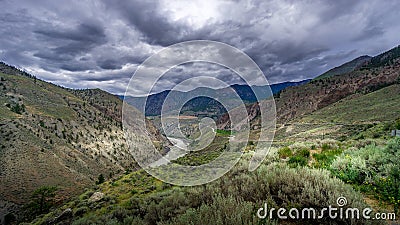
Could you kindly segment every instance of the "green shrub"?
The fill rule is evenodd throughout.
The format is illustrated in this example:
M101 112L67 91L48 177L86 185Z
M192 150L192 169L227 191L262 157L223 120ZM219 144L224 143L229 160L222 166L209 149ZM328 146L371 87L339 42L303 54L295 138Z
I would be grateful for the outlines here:
M400 138L396 138L389 141L385 147L379 147L374 144L368 145L358 150L347 150L344 152L333 161L330 169L335 176L346 182L352 183L361 186L359 190L370 191L374 191L374 193L377 197L393 204L397 210L400 202L400 173L398 165L400 164Z
M306 166L308 162L308 159L302 156L296 155L291 157L290 157L288 162L291 167L304 166Z
M396 212L397 213L399 212L400 200L400 169L397 167L393 167L388 177L384 177L376 178L375 180L376 188L376 194L378 198L380 197L384 200L393 204Z
M98 180L96 182L97 185L101 184L105 182L105 178L103 174L101 174L98 176Z
M343 150L339 149L334 149L336 150L331 150L323 151L320 153L314 153L313 156L314 160L313 167L318 168L326 168L326 169L330 168L331 165L336 156L341 154Z
M331 176L330 171L304 167L290 168L286 163L270 161L268 165L263 164L254 172L248 172L248 161L253 155L245 154L235 167L221 178L202 186L190 187L173 187L144 194L140 193L122 202L116 197L115 203L109 201L90 209L95 211L85 213L82 218L73 217L73 224L196 224L267 224L276 223L282 221L274 221L262 220L256 217L257 209L267 203L269 207L314 207L318 209L336 204L336 199L341 196L347 197L349 207L366 208L361 195L350 186L344 183L337 178ZM360 220L354 221L343 221L339 219L335 221L322 220L314 222L320 224L351 224L364 224L369 221ZM146 176L137 179L147 183ZM118 181L122 185L133 185L130 183L125 183ZM120 190L125 194L127 189ZM278 150L274 149L276 156ZM303 156L297 156L306 160ZM111 184L105 184L112 188Z
M395 129L396 129L400 130L400 118L396 120L395 123Z
M295 154L295 155L301 156L305 158L309 158L310 156L310 150L306 149L302 149L298 150Z
M269 193L264 196L271 196L274 202L281 207L314 207L319 209L329 205L335 205L337 198L342 196L346 197L348 203L345 207L350 207L363 208L367 207L360 193L356 192L350 185L345 184L340 180L331 176L329 171L321 169L311 169L307 167L288 168L287 166L272 165L268 167L262 166L258 172L263 175L261 179L263 183L268 185L266 189ZM318 221L317 224L345 224L345 221L336 220L334 221ZM346 221L346 225L352 223L356 224L373 223L374 221L357 220L355 221Z
M21 104L17 103L13 105L12 105L10 109L11 109L11 111L16 113L19 114L23 114L21 113L25 112L25 105L23 104L19 105Z
M75 210L74 215L75 217L79 217L83 215L90 210L88 209L90 208L83 206L85 207L81 207Z
M324 144L323 143L321 147L322 151L330 150L329 149L331 148L329 144L325 143Z
M331 164L333 174L340 178L342 180L346 182L357 184L362 184L369 173L367 169L365 160L359 156L353 156L353 157L347 154L342 158L338 158Z
M293 155L292 150L288 147L283 147L284 148L280 148L278 151L279 158L287 158L292 156Z
M198 224L207 225L221 225L226 224L233 225L252 224L256 224L260 222L260 219L256 216L255 211L256 207L254 203L250 202L243 201L240 197L234 197L230 196L226 197L220 195L216 195L213 199L211 204L203 204L200 208L196 209L189 209L183 214L173 219L170 223L165 224L176 225ZM276 224L267 221L266 225L267 224Z

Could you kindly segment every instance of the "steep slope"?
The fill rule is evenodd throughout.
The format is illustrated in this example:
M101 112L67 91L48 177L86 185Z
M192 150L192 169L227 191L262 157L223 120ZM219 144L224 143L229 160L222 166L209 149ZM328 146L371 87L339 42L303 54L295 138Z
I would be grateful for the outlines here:
M354 71L337 76L330 77L323 79L314 80L304 85L295 87L290 87L282 91L280 97L276 99L277 105L277 109L278 121L283 122L296 118L325 107L355 93L369 93L399 82L400 72L400 58L398 57L400 48L396 47L371 59L369 62Z
M400 84L395 84L370 93L364 94L358 93L347 97L339 101L312 113L299 120L302 122L311 123L325 123L329 122L338 123L345 123L349 124L354 123L362 123L383 122L385 121L392 122L399 118L400 118L400 111L399 107L400 103Z
M136 164L128 149L122 129L121 120L122 101L116 96L100 90L73 90L64 88L45 82L17 69L1 63L0 68L0 181L0 205L6 205L10 208L26 203L33 191L37 188L44 185L57 185L67 199L72 193L80 192L83 188L94 184L99 174L103 174L107 179L128 170L136 169ZM160 141L164 140L155 128L152 133L153 139Z
M357 69L368 62L373 57L366 55L365 56L361 56L355 59L341 65L332 69L331 69L317 77L313 80L321 79L334 76L336 75L340 75L342 74L351 72Z

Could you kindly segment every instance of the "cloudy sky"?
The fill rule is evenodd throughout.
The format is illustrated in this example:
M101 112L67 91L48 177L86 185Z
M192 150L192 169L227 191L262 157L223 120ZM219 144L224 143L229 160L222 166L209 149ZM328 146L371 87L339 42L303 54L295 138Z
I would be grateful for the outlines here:
M400 44L399 36L400 30L400 4L396 1L365 0L361 1L340 0L290 1L281 0L263 1L227 1L204 0L194 1L173 1L169 0L153 1L87 1L83 0L62 1L47 0L24 1L0 0L2 11L0 15L0 60L24 69L45 80L71 88L99 88L118 94L123 94L129 81L138 66L148 57L165 47L179 42L198 39L220 41L231 45L245 52L255 61L265 74L270 83L301 80L314 77L335 66L362 55L375 55ZM228 83L237 83L235 79L230 79L223 67L203 64L182 65L172 70L169 79L162 79L156 91L171 88L184 77L203 71L208 74L212 74Z

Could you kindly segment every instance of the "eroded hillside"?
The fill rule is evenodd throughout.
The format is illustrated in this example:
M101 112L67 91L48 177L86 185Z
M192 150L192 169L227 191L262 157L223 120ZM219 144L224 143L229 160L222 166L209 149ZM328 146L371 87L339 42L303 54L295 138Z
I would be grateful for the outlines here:
M0 68L0 180L1 185L0 192L2 208L15 209L27 202L33 191L39 187L46 185L57 186L65 198L69 197L71 193L79 193L83 188L94 184L101 173L107 179L126 171L136 169L136 164L133 157L130 153L122 130L121 117L122 101L117 97L101 90L73 90L60 87L40 80L33 76L1 63ZM161 148L165 139L154 129L149 129L154 140L158 141ZM149 128L153 127L148 121Z

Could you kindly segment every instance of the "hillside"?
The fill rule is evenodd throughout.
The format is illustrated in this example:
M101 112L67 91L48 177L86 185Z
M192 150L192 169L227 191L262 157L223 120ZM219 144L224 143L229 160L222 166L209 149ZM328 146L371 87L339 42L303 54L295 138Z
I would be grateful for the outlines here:
M383 88L400 82L400 67L399 46L375 57L371 58L369 62L353 71L339 75L314 80L300 86L293 86L282 90L279 94L275 96L275 100L277 109L277 119L278 123L283 124L288 123L293 120L297 119L323 108L355 94L364 95L379 90ZM252 109L249 115L253 127L258 126L260 113L256 103L252 106L248 106L247 109ZM227 121L228 116L222 116L219 121L219 128L224 129L229 129L229 124ZM385 110L383 107L379 110Z
M275 99L277 103L277 109L278 121L283 122L302 116L327 106L355 93L366 94L378 90L382 88L399 82L400 72L400 57L394 57L398 55L399 46L370 59L372 60L358 69L348 73L323 79L314 80L302 86L294 87L290 87L282 91L281 95Z
M0 67L0 181L0 202L1 210L0 215L4 215L10 209L14 211L27 202L34 190L45 185L57 186L65 199L69 198L71 194L81 192L84 187L92 186L102 173L107 179L128 170L134 170L136 165L125 141L121 123L121 114L122 102L118 97L98 89L94 90L73 90L60 87L40 80L33 76L5 64L1 62ZM161 142L165 139L154 128L153 139Z
M337 75L341 75L342 74L351 72L357 69L368 62L372 57L365 55L366 56L361 56L355 59L345 63L339 66L329 70L326 72L315 78L313 79L315 80L322 79L330 77Z
M351 95L339 101L312 113L301 119L301 121L308 122L324 122L347 123L365 123L389 121L394 121L400 117L399 111L400 99L400 84L395 84L370 93L364 94L357 94Z
M370 128L376 124L384 122L367 135L378 135L375 129L379 130L379 135L387 136L390 132L386 124L392 124L399 116L400 111L398 107L400 99L399 92L400 70L400 59L398 55L399 48L397 47L370 59L368 63L350 72L338 75L314 80L301 86L289 87L281 91L279 95L274 96L277 109L277 129L275 135L275 141L299 141L329 138L340 140L346 139ZM260 112L257 103L247 106L253 137L257 138L260 125ZM229 117L226 113L219 118L218 123L218 129L230 129Z

